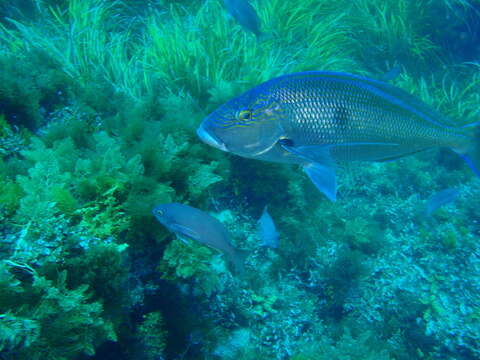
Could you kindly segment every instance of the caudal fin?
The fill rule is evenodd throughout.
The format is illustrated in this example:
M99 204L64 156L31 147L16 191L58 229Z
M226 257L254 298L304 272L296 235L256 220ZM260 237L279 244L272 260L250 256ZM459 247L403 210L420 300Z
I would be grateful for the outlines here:
M241 277L243 277L243 276L245 272L244 264L245 260L249 254L249 252L245 250L238 249L234 249L234 250L230 257L232 264L233 262L234 269L233 269L235 274Z
M477 176L480 177L480 121L472 126L473 138L472 144L465 153L460 153L460 155Z

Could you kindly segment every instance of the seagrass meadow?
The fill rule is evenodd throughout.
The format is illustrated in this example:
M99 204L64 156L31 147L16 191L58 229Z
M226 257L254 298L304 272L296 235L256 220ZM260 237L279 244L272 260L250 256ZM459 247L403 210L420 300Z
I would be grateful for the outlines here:
M388 80L448 116L457 127L480 121L480 1L471 0L251 0L260 20L262 36L258 38L234 20L220 0L0 0L0 360L134 360L191 359L394 360L480 359L480 181L455 153L442 148L386 163L352 163L338 166L338 201L330 203L295 166L256 161L220 152L200 142L195 132L202 119L221 104L260 83L277 76L297 71L320 70L349 72L378 79L398 68L398 76ZM228 229L233 245L248 252L243 277L231 271L224 255L196 241L181 242L151 215L154 205L171 202L187 203L218 218ZM278 248L262 247L256 224L266 204L281 239ZM424 212L428 198L448 187L458 190L458 198L429 215Z

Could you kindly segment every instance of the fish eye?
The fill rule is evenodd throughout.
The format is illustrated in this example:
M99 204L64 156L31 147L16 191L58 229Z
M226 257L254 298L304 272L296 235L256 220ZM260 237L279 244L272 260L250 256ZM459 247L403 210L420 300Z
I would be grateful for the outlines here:
M250 110L243 110L238 113L238 119L241 121L248 121L252 120L252 111Z
M164 215L164 211L162 210L156 210L156 214L160 216L163 216Z

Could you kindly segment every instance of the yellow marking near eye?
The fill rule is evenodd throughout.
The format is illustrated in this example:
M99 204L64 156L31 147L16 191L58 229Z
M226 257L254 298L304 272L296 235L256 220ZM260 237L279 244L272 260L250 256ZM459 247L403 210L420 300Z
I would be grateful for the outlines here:
M238 117L240 121L248 121L252 119L252 111L248 110L243 110L239 113Z

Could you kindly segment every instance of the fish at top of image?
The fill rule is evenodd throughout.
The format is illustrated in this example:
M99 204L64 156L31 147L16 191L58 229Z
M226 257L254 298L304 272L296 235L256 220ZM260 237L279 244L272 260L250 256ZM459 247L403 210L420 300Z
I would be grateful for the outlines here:
M244 29L253 33L259 39L262 34L261 30L260 19L257 14L253 6L246 0L223 0L225 8L228 12Z
M217 219L205 212L185 204L175 203L166 203L157 205L153 208L152 212L156 219L170 231L177 235L179 239L185 242L191 239L215 249L227 255L229 259L235 267L236 273L240 275L244 274L244 261L247 254L245 251L235 248L230 241L230 236L224 225Z
M398 64L396 64L393 66L386 72L379 77L378 80L385 82L390 82L395 79L401 74L402 70L401 66Z
M315 186L331 200L335 201L337 196L336 163L342 161L389 161L436 147L448 147L460 155L478 176L480 176L480 128L478 123L460 127L451 126L450 120L418 99L399 88L381 81L347 73L312 71L284 75L267 81L228 101L205 118L197 130L197 134L203 142L216 148L248 158L301 165Z

